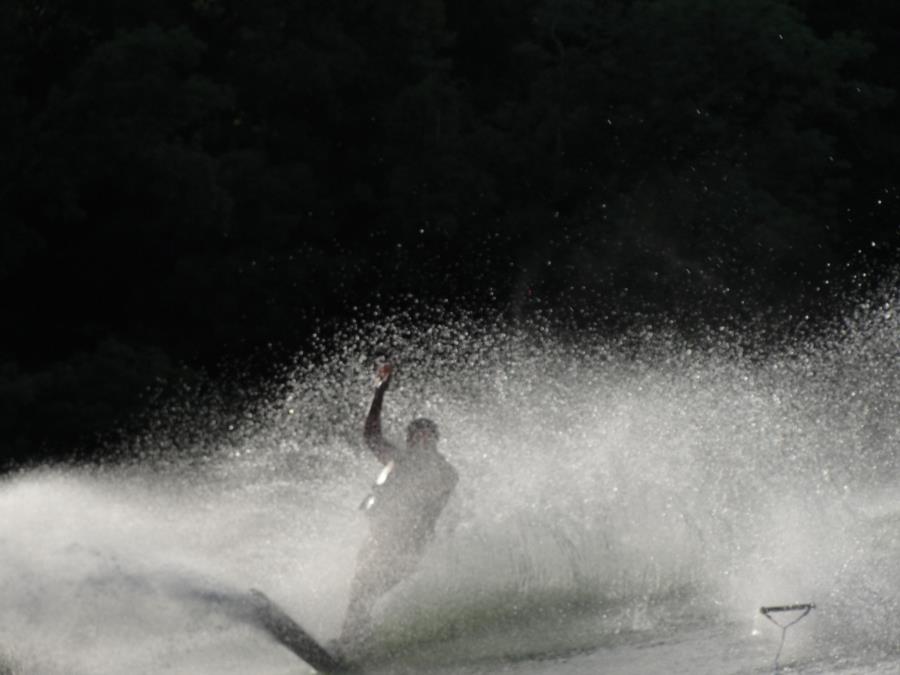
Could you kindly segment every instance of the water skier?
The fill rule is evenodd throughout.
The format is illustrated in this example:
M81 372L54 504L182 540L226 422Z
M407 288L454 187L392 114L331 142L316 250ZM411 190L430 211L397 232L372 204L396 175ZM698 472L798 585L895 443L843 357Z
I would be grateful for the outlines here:
M339 642L345 646L358 645L370 635L373 606L387 592L414 572L434 531L436 522L452 494L458 481L458 473L437 450L439 436L437 425L428 418L416 418L407 427L406 447L402 448L391 443L382 435L381 412L384 396L390 384L393 368L389 362L377 367L375 392L364 426L364 439L367 446L384 466L371 493L360 506L368 515L370 532L358 555L356 573L351 585L349 605Z

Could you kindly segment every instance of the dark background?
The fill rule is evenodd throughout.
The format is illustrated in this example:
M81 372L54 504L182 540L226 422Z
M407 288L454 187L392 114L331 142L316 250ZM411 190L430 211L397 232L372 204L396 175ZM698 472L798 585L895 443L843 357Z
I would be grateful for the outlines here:
M41 461L80 452L95 456L119 436L140 430L143 411L177 397L200 396L211 379L243 388L273 377L293 355L343 320L413 306L457 308L518 320L536 311L602 330L624 330L636 316L691 326L707 321L792 323L792 318L826 322L896 269L900 207L900 5L894 0L340 0L0 0L0 452L0 464Z

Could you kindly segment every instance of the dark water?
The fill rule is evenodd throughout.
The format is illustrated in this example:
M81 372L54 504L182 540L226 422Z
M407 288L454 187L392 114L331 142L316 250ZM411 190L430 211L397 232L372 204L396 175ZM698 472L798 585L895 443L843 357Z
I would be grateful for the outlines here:
M387 428L400 439L404 422L422 414L438 420L443 436L441 449L461 472L460 489L418 574L381 603L379 637L371 657L383 672L676 672L758 672L771 672L780 633L757 614L759 606L814 601L818 608L788 633L781 662L800 672L887 672L900 662L900 458L900 325L891 294L850 311L844 324L817 336L758 349L726 330L690 340L649 333L611 342L589 336L564 341L541 329L502 330L474 322L450 321L419 334L401 323L348 331L340 346L300 365L288 390L260 401L231 442L122 466L44 470L15 475L0 483L0 663L14 673L304 673L291 655L204 600L197 590L261 587L324 640L338 631L364 526L356 507L379 467L359 451L358 433L368 403L371 344L391 339L401 366L385 410ZM142 440L145 450L166 440Z

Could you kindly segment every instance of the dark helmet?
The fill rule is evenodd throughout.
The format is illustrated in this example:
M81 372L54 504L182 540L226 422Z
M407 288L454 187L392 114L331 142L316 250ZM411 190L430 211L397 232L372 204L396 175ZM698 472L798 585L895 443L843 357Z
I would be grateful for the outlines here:
M407 428L407 446L419 446L431 442L436 443L439 437L438 427L433 421L427 418L417 418L410 422Z

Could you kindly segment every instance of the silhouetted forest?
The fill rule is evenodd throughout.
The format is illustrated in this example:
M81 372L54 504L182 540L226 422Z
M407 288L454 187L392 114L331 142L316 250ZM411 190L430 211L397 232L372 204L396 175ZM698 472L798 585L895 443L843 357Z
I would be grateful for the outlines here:
M0 463L49 458L92 447L129 425L153 394L203 380L232 363L251 383L308 343L313 331L364 312L437 302L515 318L552 307L614 328L630 316L729 317L833 311L841 295L828 289L865 284L896 266L900 209L900 6L894 0L417 0L0 0L0 274L4 328L0 348Z

